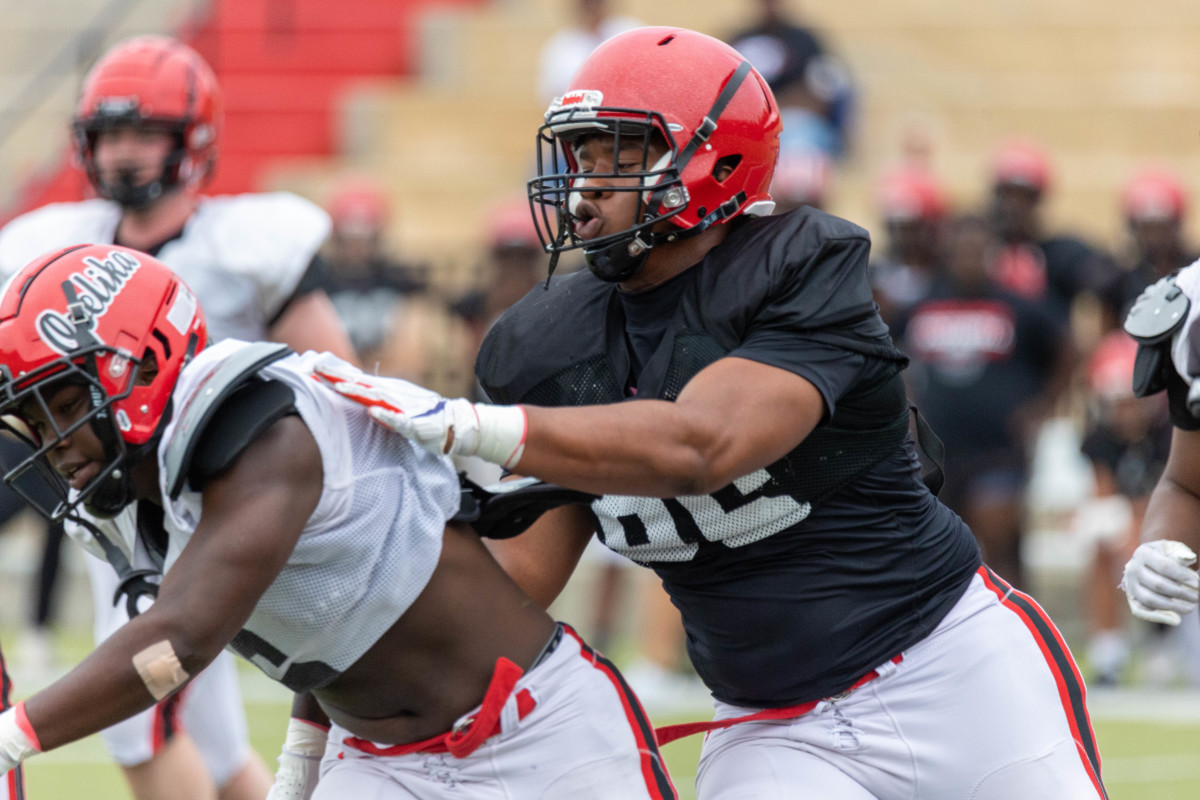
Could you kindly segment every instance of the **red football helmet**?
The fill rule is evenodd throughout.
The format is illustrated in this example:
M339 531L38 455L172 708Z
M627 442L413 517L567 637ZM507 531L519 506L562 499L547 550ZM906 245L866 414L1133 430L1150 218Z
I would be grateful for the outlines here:
M189 47L169 37L149 35L131 38L114 46L93 66L84 80L74 119L76 152L93 186L100 195L131 207L142 207L176 186L200 186L215 168L222 120L221 94L213 72L201 56ZM94 148L97 132L122 125L167 131L175 136L178 143L164 165L160 179L141 187L125 180L114 183L100 181L94 161Z
M993 184L997 186L1006 185L1020 186L1037 193L1045 192L1050 182L1050 162L1042 148L1034 142L1026 140L1012 140L1001 145L993 154L991 167Z
M604 280L625 281L639 270L654 245L696 234L741 214L766 215L774 209L769 189L779 150L779 138L782 126L776 102L765 80L735 49L709 36L682 28L642 27L617 35L596 49L575 74L566 93L551 104L538 136L538 177L529 182L529 196L544 247L553 254L582 247L591 270ZM642 147L643 157L639 172L588 173L587 179L640 179L634 186L611 186L608 190L639 192L638 222L623 231L585 242L575 234L573 208L586 187L570 145L576 137L597 132L614 135L617 149L630 140ZM668 146L666 155L655 165L646 157L655 135ZM733 170L723 181L715 176L722 166ZM552 224L547 205L554 208L556 219ZM656 223L669 219L672 224L664 229Z
M1095 396L1104 400L1130 399L1134 397L1133 384L1134 369L1138 347L1137 342L1123 330L1116 330L1103 337L1094 349L1088 367L1088 377L1090 389Z
M1131 178L1122 191L1122 208L1126 218L1133 222L1180 220L1185 214L1187 206L1187 193L1178 176L1171 172L1160 169L1145 169Z
M0 426L20 435L34 450L17 465L5 464L4 480L23 495L20 478L32 468L57 487L61 500L55 509L40 509L53 519L61 519L82 501L93 514L112 517L133 499L127 464L152 452L169 416L168 403L183 366L208 342L204 316L193 294L171 269L148 255L116 245L78 245L45 255L29 264L6 284L0 297ZM106 466L74 496L69 497L65 482L51 468L46 456L64 438L88 422L105 449ZM47 404L52 394L67 381L89 387L90 410L67 429L55 431L39 436L12 422L12 416L24 423L31 404L50 418Z
M944 217L947 207L946 195L939 183L926 171L911 167L904 167L888 173L878 183L877 200L881 215L886 221L935 221Z
M335 235L369 236L381 234L386 225L389 214L388 199L382 187L373 181L362 177L348 177L338 184L327 204Z

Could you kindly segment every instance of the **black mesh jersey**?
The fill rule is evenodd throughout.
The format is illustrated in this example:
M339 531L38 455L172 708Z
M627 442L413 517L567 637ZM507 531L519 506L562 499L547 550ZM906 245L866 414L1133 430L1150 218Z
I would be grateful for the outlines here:
M655 569L683 616L692 662L718 700L749 706L779 706L831 696L930 633L965 589L981 558L966 525L926 490L908 433L908 408L900 373L907 360L895 349L877 312L867 279L868 234L852 224L806 207L782 216L737 221L727 239L684 275L673 315L656 349L632 375L624 311L617 287L582 271L534 289L498 321L483 344L475 371L493 402L557 406L675 398L690 378L716 359L734 355L790 370L810 381L824 396L827 415L815 431L787 456L709 495L663 499L605 496L591 505L599 536L613 549Z

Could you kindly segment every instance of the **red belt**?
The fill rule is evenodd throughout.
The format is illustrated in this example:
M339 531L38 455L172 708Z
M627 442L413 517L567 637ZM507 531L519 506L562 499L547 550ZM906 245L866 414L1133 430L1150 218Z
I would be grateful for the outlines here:
M498 661L480 708L476 712L457 723L451 731L421 741L384 747L357 737L347 737L343 743L347 746L375 756L397 756L415 753L448 753L456 758L466 758L491 737L501 732L500 714L523 673L522 668L503 656ZM516 695L518 718L523 720L536 706L536 701L528 689L521 689Z
M727 728L737 724L751 721L795 718L811 712L822 701L818 700L786 707L769 709L737 717L718 720L670 725L656 728L655 732L658 745L662 746L678 739L687 737L698 733ZM826 699L839 699L878 677L882 667L871 671L859 679L848 689L843 692ZM894 657L887 663L898 664L903 660L902 654Z

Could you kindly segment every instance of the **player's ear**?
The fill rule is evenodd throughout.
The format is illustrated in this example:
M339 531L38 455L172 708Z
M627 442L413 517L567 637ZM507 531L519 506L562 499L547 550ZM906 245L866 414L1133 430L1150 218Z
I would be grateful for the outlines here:
M153 350L147 349L142 358L136 381L136 385L143 386L150 385L158 375L159 369L156 356Z
M719 183L723 183L733 172L742 160L742 156L735 154L718 159L713 170L713 178Z

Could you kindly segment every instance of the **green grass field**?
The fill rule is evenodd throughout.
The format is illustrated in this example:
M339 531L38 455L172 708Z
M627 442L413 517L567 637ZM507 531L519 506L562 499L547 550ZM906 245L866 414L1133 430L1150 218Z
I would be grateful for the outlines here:
M1200 795L1200 712L1189 720L1190 710L1198 705L1195 695L1185 695L1186 703L1157 695L1143 702L1136 697L1095 698L1093 713L1096 732L1104 761L1105 777L1111 800L1193 800ZM100 741L95 737L35 758L27 765L27 784L30 800L125 800L129 796L115 767L107 759ZM272 767L281 743L289 709L285 692L249 670L244 674L252 743ZM664 751L682 800L694 800L693 782L701 739L698 735L669 745ZM654 720L660 724L704 717L704 708L685 718Z

